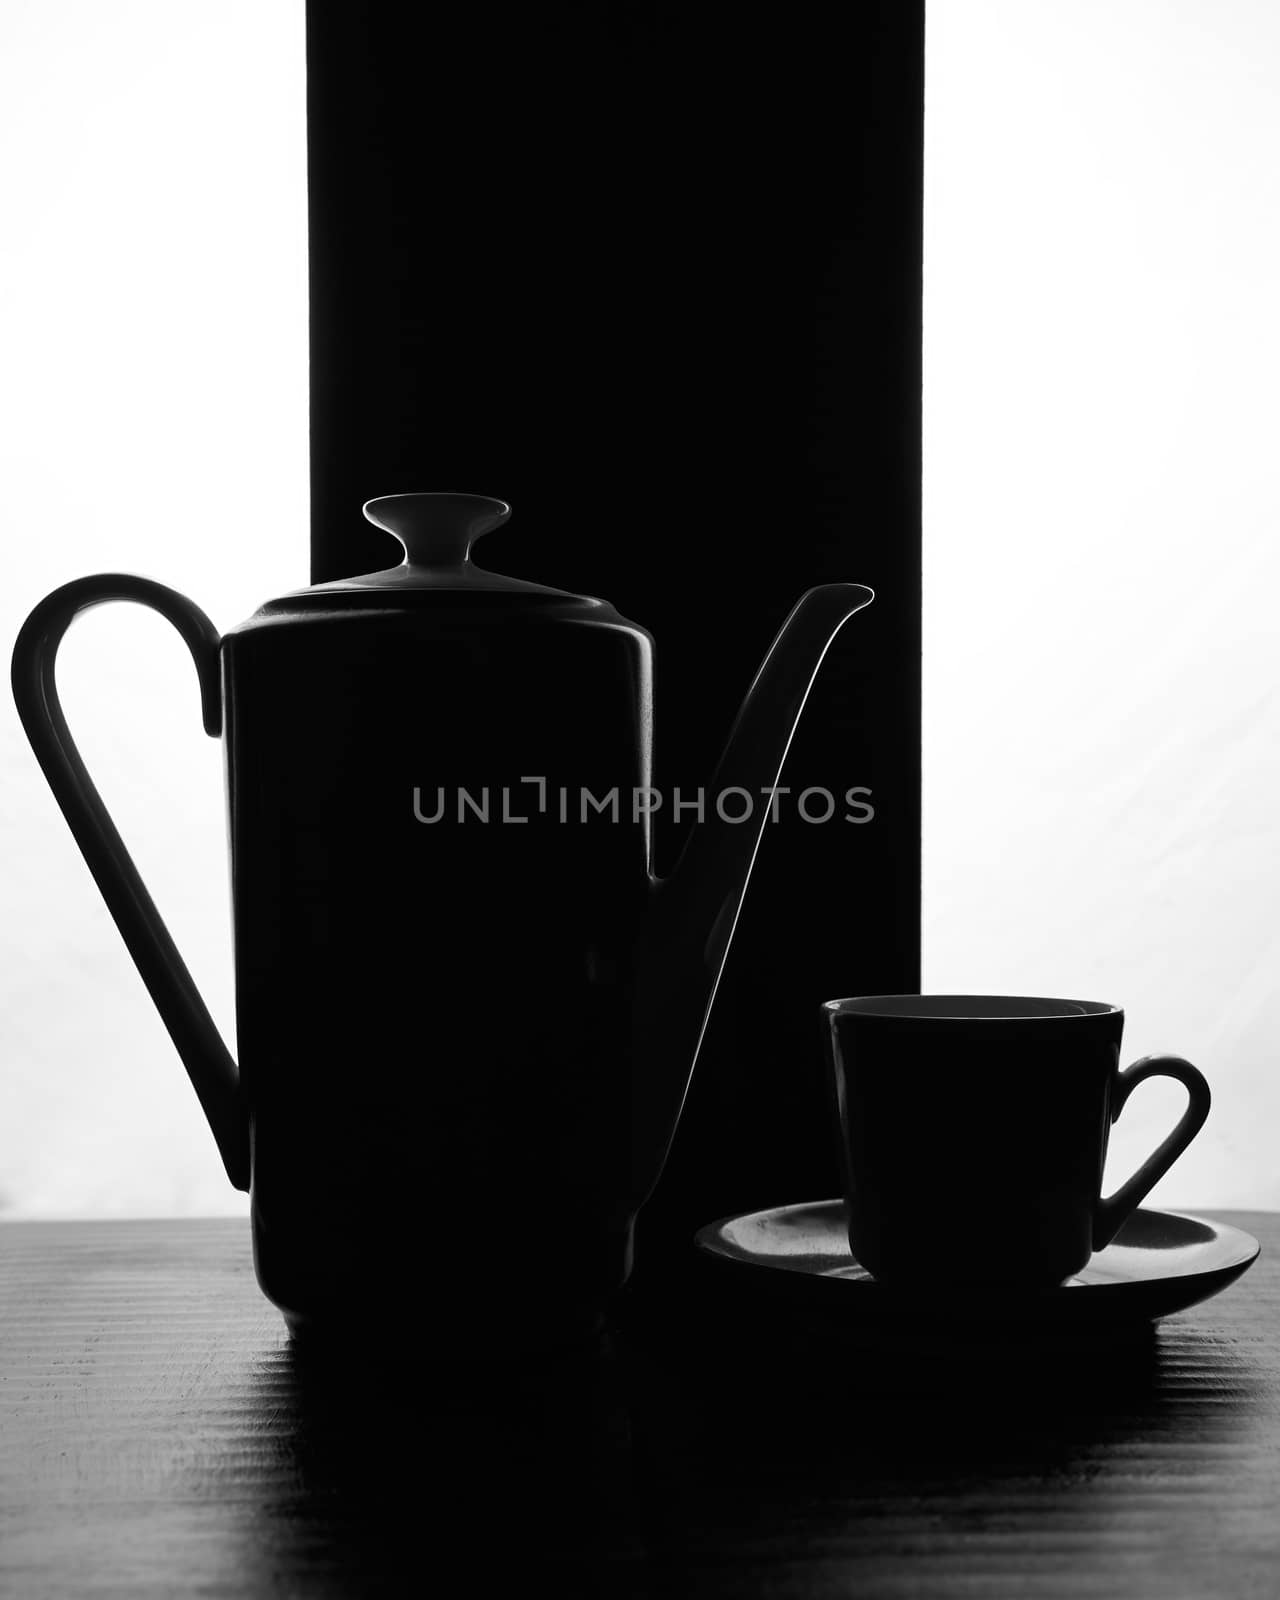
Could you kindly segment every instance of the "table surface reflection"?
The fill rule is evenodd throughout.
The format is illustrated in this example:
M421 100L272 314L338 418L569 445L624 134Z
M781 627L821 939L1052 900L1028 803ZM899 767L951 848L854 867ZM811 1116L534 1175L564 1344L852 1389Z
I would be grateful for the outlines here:
M623 1309L619 1325L591 1345L551 1356L469 1362L432 1354L421 1333L449 1304L428 1265L392 1306L370 1309L370 1344L358 1358L297 1348L254 1284L246 1225L236 1221L11 1223L0 1226L0 1585L14 1595L349 1595L406 1593L410 1581L457 1595L541 1584L559 1593L611 1596L1161 1596L1163 1600L1272 1594L1280 1576L1280 1214L1214 1213L1260 1237L1263 1257L1233 1289L1129 1342L999 1352L879 1345L788 1329L739 1298L731 1309L669 1292Z

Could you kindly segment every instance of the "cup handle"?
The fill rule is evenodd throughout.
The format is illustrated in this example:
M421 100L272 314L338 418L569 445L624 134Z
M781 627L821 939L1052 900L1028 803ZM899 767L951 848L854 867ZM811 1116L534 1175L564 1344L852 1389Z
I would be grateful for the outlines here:
M1209 1086L1200 1071L1185 1059L1168 1055L1144 1057L1119 1073L1111 1104L1110 1119L1115 1123L1133 1090L1142 1082L1157 1075L1170 1077L1186 1086L1190 1101L1177 1125L1135 1174L1110 1197L1100 1198L1095 1212L1092 1244L1095 1252L1108 1245L1148 1192L1167 1172L1204 1125L1210 1109L1211 1097Z

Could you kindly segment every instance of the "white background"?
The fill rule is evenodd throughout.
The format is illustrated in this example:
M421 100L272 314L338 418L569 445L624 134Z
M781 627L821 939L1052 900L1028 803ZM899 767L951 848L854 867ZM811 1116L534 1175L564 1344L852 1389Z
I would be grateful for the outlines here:
M1280 1115L1280 501L1280 6L1268 0L933 0L928 13L925 300L925 983L928 988L1076 996L1125 1006L1127 1055L1173 1050L1201 1064L1217 1095L1208 1128L1155 1194L1169 1203L1280 1206L1280 1164L1272 1150ZM1110 1172L1121 1178L1175 1116L1183 1092L1163 1084L1140 1089L1116 1129Z
M925 271L925 984L932 989L1062 994L1125 1004L1130 1055L1173 1048L1203 1065L1217 1093L1209 1129L1157 1193L1169 1203L1280 1205L1280 1170L1271 1158L1280 1032L1280 694L1275 633L1280 427L1280 7L1266 0L933 0L929 8ZM7 641L47 589L90 570L137 570L189 592L223 628L307 577L304 69L301 0L225 0L213 7L159 0L10 0L0 13L0 525L5 538L0 634ZM7 696L0 703L4 916L0 921L0 1194L10 1215L239 1212L174 1053L30 755ZM76 624L62 653L63 698L86 758L218 1019L232 1029L220 751L200 730L195 674L176 634L137 607L107 607ZM1112 1172L1132 1167L1177 1112L1179 1091L1142 1089L1118 1128Z
M306 583L308 562L304 46L301 0L6 0L0 18L0 511L5 573L0 609L5 655L26 611L52 586L91 571L138 571L187 592L225 629L270 596ZM0 701L4 915L0 922L0 1180L10 1215L208 1213L246 1208L227 1183L187 1079L30 753L6 688ZM65 708L86 760L217 1019L232 1029L229 915L220 747L202 732L195 671L169 624L135 606L109 606L88 614L70 631L59 662Z

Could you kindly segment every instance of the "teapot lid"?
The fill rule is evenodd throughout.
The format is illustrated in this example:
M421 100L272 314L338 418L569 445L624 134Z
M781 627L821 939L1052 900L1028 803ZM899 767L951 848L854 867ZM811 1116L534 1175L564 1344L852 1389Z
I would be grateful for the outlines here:
M367 501L362 509L367 520L394 536L405 549L405 561L391 568L313 586L294 593L264 609L292 608L312 597L328 605L361 604L395 605L399 597L435 595L487 601L600 607L603 602L476 567L470 553L474 541L506 522L512 509L505 501L481 495L425 492L381 496Z

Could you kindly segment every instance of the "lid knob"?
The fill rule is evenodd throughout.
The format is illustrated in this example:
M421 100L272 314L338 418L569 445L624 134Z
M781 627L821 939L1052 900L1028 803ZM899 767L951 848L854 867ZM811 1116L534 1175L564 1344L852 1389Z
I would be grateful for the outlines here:
M468 565L470 547L475 540L507 521L511 508L506 502L486 496L451 493L406 493L379 497L369 500L362 509L367 520L393 535L406 550L405 566L456 570Z

